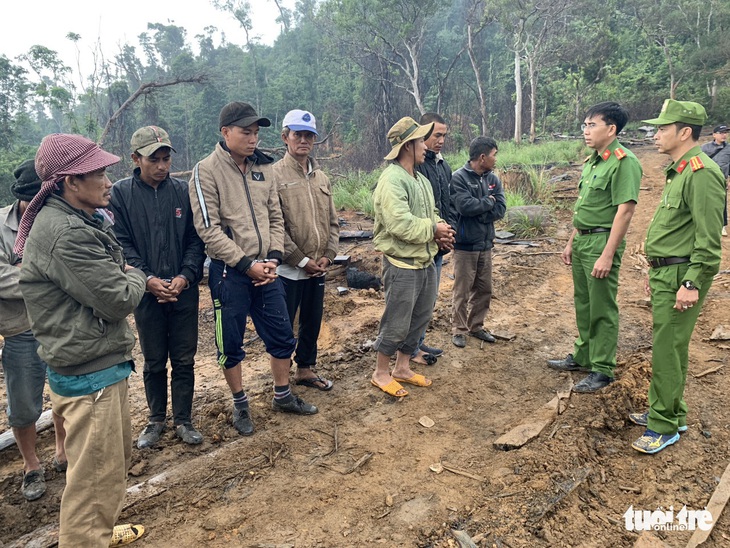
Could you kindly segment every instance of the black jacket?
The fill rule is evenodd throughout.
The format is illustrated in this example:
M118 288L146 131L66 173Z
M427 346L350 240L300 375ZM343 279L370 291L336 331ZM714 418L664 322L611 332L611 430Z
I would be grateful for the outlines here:
M133 176L116 182L112 188L110 209L114 215L114 232L122 246L127 263L142 270L148 276L170 279L182 273L191 285L197 284L202 277L205 257L204 245L194 227L187 182L168 177L154 189L139 178L140 170L136 168Z
M445 159L439 160L433 151L427 150L425 162L415 168L428 179L431 184L434 196L435 204L442 218L453 227L455 222L455 218L452 218L450 192L449 188L452 175L452 171Z
M501 181L493 172L487 172L480 176L472 170L468 162L465 166L459 169L453 174L451 182L451 199L453 213L456 217L456 240L455 249L467 251L483 251L493 247L493 240L495 236L494 221L501 219L506 211L506 202Z

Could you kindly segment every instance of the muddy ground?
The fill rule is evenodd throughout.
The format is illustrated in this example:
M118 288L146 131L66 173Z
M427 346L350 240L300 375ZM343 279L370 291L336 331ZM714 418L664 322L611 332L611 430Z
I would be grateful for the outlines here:
M545 359L569 353L575 334L570 270L558 258L569 233L570 210L581 166L568 169L570 179L556 184L556 207L548 235L532 247L497 245L494 257L495 298L485 327L513 334L515 339L481 347L473 338L463 350L451 345L449 325L453 265L447 263L427 342L447 350L435 366L419 368L434 380L432 388L410 388L410 395L399 402L369 384L375 358L367 343L375 339L384 299L379 291L355 290L339 297L335 287L345 284L343 276L328 279L319 371L336 382L330 393L299 387L295 390L321 409L314 417L281 416L270 411L271 379L261 341L250 340L244 373L257 431L253 437L241 439L230 424L231 397L214 360L212 311L206 288L201 303L194 422L206 438L200 447L185 447L169 431L157 449L134 451L130 487L166 472L171 475L156 483L149 498L132 497L119 522L143 523L148 532L136 546L338 547L343 546L457 546L450 529L461 528L481 546L535 547L631 547L639 535L625 529L623 515L630 508L652 511L658 507L704 509L730 457L730 368L696 378L697 374L727 362L729 345L708 340L716 325L729 323L730 275L720 275L712 287L692 338L686 396L689 406L689 429L680 442L656 456L640 455L629 446L643 431L625 421L628 412L644 409L650 376L651 311L644 293L642 266L637 254L664 184L660 171L668 161L650 146L635 147L645 169L641 198L628 238L619 293L621 316L618 381L598 395L573 394L565 411L537 438L519 450L504 452L492 447L498 437L527 418L582 374L561 374L545 367ZM28 504L20 494L22 464L15 446L0 452L0 545L56 521L65 477L51 470L53 435L48 430L39 437L39 453L47 468L48 492L41 500ZM147 418L141 374L131 376L133 430L138 436ZM340 250L376 273L381 261L368 242L346 242ZM730 512L724 511L707 546L730 546ZM692 533L668 530L660 535L670 547L684 546ZM348 228L369 228L370 221L354 213L342 214L352 220ZM466 474L430 471L439 462ZM724 238L723 270L730 268L727 251L730 239ZM429 429L418 423L423 415L436 423ZM8 427L3 413L0 430Z

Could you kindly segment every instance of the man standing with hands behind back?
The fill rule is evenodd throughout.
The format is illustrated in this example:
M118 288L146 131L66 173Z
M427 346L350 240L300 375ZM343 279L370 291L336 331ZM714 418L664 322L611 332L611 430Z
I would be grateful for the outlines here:
M628 112L616 102L604 102L590 108L581 127L586 145L595 151L586 159L579 186L579 195L574 207L573 222L574 228L562 256L563 263L572 266L575 309L578 337L575 341L573 353L562 359L548 360L548 365L556 370L589 372L588 376L574 386L575 392L592 393L614 382L619 320L617 298L618 276L625 245L624 237L628 230L638 199L642 169L634 154L619 143L617 137L629 119Z

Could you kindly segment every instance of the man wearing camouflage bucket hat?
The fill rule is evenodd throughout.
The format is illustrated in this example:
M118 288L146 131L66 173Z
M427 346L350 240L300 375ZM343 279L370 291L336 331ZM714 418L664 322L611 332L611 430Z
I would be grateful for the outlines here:
M433 130L433 123L422 126L409 117L403 117L387 132L391 149L384 159L393 161L381 174L373 196L375 214L374 248L383 253L383 277L385 293L385 308L380 323L379 333L373 348L377 351L376 368L370 382L375 386L396 398L409 394L400 383L426 387L431 385L431 380L412 371L409 364L411 355L418 345L420 336L432 317L437 291L436 275L434 259L439 249L453 249L454 229L438 216L430 183L415 167L425 161L427 148L424 141ZM396 354L396 364L391 374L389 370L390 358Z
M688 366L688 352L689 342L703 302L720 265L722 216L725 180L719 168L697 145L701 130L707 118L704 107L697 103L667 99L658 118L643 121L658 126L654 139L659 152L670 156L673 162L666 170L666 182L660 203L648 228L645 249L651 267L646 285L652 299L653 331L652 378L648 394L649 411L629 415L631 422L648 428L631 446L639 452L654 454L679 441L679 433L687 430L687 405L683 398Z

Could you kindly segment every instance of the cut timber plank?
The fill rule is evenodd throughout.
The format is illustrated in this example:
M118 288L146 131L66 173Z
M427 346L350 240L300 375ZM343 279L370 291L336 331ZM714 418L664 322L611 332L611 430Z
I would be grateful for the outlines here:
M36 432L41 432L51 427L53 423L51 410L43 412L36 423ZM16 442L12 430L8 430L0 435L0 451L15 444Z
M492 444L497 449L507 451L520 448L528 442L538 436L546 426L550 424L564 409L565 402L569 399L572 388L572 379L571 383L567 390L559 392L552 400L538 410L533 416L528 418L520 424L503 435Z
M730 465L728 465L725 470L721 479L706 508L711 514L713 519L712 525L709 530L705 531L696 529L689 542L686 548L695 548L706 541L709 537L711 533L730 497Z

